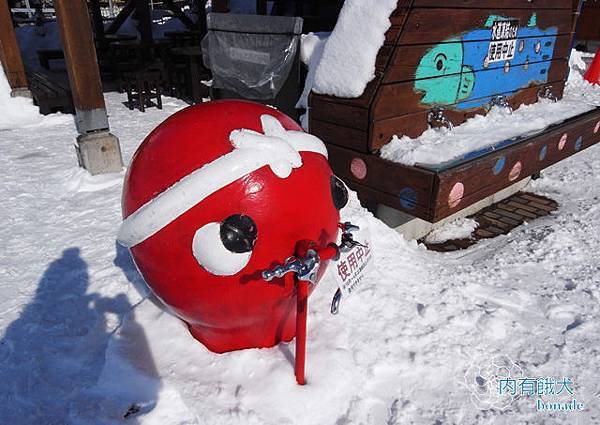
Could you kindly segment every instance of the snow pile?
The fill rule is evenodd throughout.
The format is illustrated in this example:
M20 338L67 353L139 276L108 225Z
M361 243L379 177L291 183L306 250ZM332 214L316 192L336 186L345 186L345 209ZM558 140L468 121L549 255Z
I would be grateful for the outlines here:
M468 218L463 218L446 223L430 232L425 238L425 242L432 244L436 244L445 242L451 240L465 239L470 237L474 231L478 228L479 224L476 220Z
M323 55L316 72L313 90L318 93L345 98L355 98L362 95L367 85L375 76L376 57L385 40L385 34L391 25L389 18L397 6L397 0L346 0L339 16L336 26L324 48Z
M63 121L68 121L73 122L72 116L68 115L55 114L51 116L42 116L39 112L38 107L34 105L32 99L24 97L11 97L11 88L8 82L1 63L0 64L0 130L12 129L43 124L51 124Z
M303 110L304 109L308 108L308 98L314 85L316 71L321 60L324 48L331 33L321 32L323 33L315 33L303 34L301 37L301 46L300 57L303 63L308 66L308 71L303 92L295 107Z
M113 182L123 175L86 177L78 170L72 144L76 134L73 122L44 127L0 131L0 169L3 173L0 243L0 424L90 424L184 425L207 424L279 425L284 424L508 424L516 423L589 424L598 423L600 384L595 373L600 363L600 274L597 253L600 248L600 146L594 146L550 168L532 188L560 202L559 212L461 252L445 254L429 252L415 242L408 242L362 209L353 194L342 219L369 223L377 268L356 294L342 302L339 316L328 313L336 283L327 276L309 298L307 387L296 386L293 376L294 342L269 349L213 354L192 338L184 324L164 310L146 288L126 249L114 243L121 220L121 185ZM522 397L503 410L482 402L482 396L498 391L486 373L499 355L527 377L572 377L574 397L585 405L584 412L537 412L533 397ZM185 104L165 97L163 110L130 111L122 104L123 94L107 93L106 98L113 132L119 136L126 163L148 132Z
M471 152L494 145L494 144L526 134L540 131L551 125L591 110L600 106L600 87L591 85L585 81L577 70L573 69L565 90L563 99L558 102L543 100L535 104L522 106L511 113L503 108L493 108L486 116L478 115L452 130L444 128L430 129L414 140L406 136L399 137L394 136L391 142L381 148L381 156L388 160L407 165L423 164L428 165L436 165L459 158ZM576 56L572 64L581 66Z

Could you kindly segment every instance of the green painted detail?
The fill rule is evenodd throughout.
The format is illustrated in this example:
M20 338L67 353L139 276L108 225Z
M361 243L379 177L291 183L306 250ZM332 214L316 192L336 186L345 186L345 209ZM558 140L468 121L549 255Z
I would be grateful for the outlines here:
M463 66L463 46L459 39L450 39L448 43L441 44L429 50L421 60L416 72L415 88L419 91L424 93L422 103L446 105L469 97L474 87L475 77L471 67Z
M528 27L537 27L537 13L533 13L528 23Z
M498 15L490 15L487 20L485 24L485 27L491 28L496 21L503 21L510 20L509 18Z

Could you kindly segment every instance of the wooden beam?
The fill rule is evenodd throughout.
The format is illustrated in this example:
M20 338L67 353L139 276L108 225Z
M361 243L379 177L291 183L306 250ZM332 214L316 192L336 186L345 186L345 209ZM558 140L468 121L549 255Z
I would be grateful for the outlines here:
M74 104L77 112L78 129L83 133L104 129L108 129L108 120L106 116L106 112L92 31L88 15L86 0L55 0L54 4L61 36Z
M8 2L7 0L0 0L0 60L2 64L9 83L13 91L27 88L27 81L23 61L21 56L14 29Z
M131 14L135 9L136 4L135 1L137 0L128 0L124 7L114 19L109 26L105 31L106 34L112 34L116 33Z
M163 0L163 4L186 26L189 30L197 30L196 25L178 6L173 3L173 0Z
M122 168L122 160L119 142L118 138L109 133L109 124L102 90L102 86L91 26L89 18L86 0L54 0L54 4L64 52L66 65L76 113L76 124L79 135L76 141L76 151L79 164L92 174L119 172Z

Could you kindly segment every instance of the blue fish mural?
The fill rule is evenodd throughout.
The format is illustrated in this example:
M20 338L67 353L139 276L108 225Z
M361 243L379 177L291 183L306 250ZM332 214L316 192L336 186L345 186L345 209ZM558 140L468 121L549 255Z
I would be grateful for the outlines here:
M490 97L500 93L517 91L533 84L542 84L548 82L548 74L556 43L557 27L552 27L544 30L537 28L537 16L534 14L526 25L518 28L518 37L514 49L513 59L494 62L489 60L488 55L495 25L499 22L517 21L511 18L490 15L485 29L475 29L461 36L448 38L428 51L422 58L416 71L415 89L423 95L421 103L434 106L444 106L451 105L458 109L468 109L482 106L488 103Z

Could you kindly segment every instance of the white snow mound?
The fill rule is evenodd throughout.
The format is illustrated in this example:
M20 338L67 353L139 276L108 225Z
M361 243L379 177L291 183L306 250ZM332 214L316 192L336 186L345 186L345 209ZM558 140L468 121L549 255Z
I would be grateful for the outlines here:
M323 55L316 71L313 92L345 98L355 98L362 95L367 85L375 76L376 57L385 40L385 34L391 25L389 18L397 5L397 0L346 0L339 16L336 26L324 48Z

